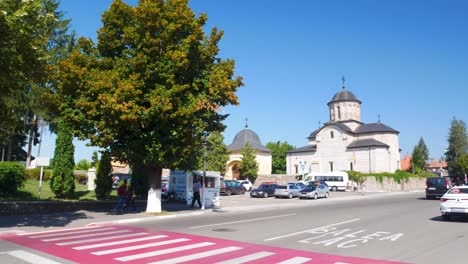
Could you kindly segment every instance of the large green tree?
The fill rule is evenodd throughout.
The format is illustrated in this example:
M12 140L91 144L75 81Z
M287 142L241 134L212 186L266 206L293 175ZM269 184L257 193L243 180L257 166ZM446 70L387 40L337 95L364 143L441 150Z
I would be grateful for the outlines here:
M242 159L239 165L240 176L243 178L248 179L253 182L257 177L258 173L259 166L256 160L256 150L251 147L250 144L247 143L241 150L240 152L242 156Z
M75 179L73 174L74 162L74 154L73 135L64 122L59 122L54 154L53 163L53 173L51 177L50 184L51 189L57 197L65 198L69 198L73 196L75 188Z
M120 0L115 0L102 17L103 27L99 29L97 46L91 39L80 38L70 57L60 63L57 81L58 92L55 101L60 104L58 108L66 120L72 124L76 135L84 139L90 138L91 144L109 149L115 159L129 163L132 168L144 168L152 190L147 211L156 212L161 211L157 193L161 186L162 168L192 169L197 165L202 149L203 138L209 133L225 129L222 121L227 117L219 111L224 105L239 104L235 93L242 84L241 77L234 77L234 60L220 58L218 44L224 32L213 28L207 37L203 29L208 17L204 14L196 16L188 5L187 0L140 0L136 6L127 5Z
M272 170L273 174L285 174L286 172L286 153L291 150L295 147L291 145L286 142L282 142L278 141L276 142L268 142L265 147L269 148L272 152Z
M224 175L226 170L226 164L229 159L229 151L224 143L224 137L221 132L215 131L208 136L206 142L207 151L206 156L206 169L208 170L221 172L222 175ZM199 162L198 169L203 169L203 158L201 158Z
M454 164L457 159L468 152L468 140L467 135L466 126L463 120L458 120L454 117L451 122L451 125L448 138L448 148L445 154L448 165L449 172L455 173L455 169Z
M452 164L452 173L453 171L454 175L460 176L461 180L464 180L464 176L467 176L468 174L468 153L465 153L457 158Z
M417 145L414 147L412 155L412 166L414 170L423 170L426 164L429 159L429 151L427 146L425 143L423 138L421 137Z

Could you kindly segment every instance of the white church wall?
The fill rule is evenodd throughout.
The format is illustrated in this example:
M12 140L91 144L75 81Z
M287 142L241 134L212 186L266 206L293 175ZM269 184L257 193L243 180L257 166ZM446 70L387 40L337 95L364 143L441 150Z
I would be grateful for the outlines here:
M320 160L320 172L330 172L332 168L330 163L333 163L333 171L338 171L346 169L344 165L346 161L350 160L350 155L346 153L346 148L348 139L348 135L342 133L340 129L336 126L332 126L326 127L319 132L320 141L317 147L317 155ZM343 140L345 136L346 140Z
M271 153L257 153L256 158L256 160L259 165L258 175L259 174L271 174L272 172L272 157Z
M399 143L399 139L398 134L392 133L383 133L385 134L379 133L381 134L375 133L371 133L369 134L365 134L360 136L359 138L362 139L374 139L386 144L389 145L389 149L386 155L389 156L386 167L385 171L388 172L393 172L399 169L400 169L400 162Z

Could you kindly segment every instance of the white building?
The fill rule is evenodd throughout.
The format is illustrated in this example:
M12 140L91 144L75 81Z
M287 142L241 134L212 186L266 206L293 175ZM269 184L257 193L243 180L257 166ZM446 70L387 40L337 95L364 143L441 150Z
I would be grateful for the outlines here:
M309 135L307 145L287 152L286 164L287 168L287 174L294 175L312 172L325 172L351 170L367 173L394 172L400 168L399 132L382 123L370 123L366 124L361 122L361 102L355 96L343 86L342 90L335 94L331 101L328 104L330 116L330 121Z
M253 131L247 128L247 125L246 128L237 133L232 143L227 147L231 152L227 164L227 168L225 176L226 179L232 179L234 178L239 179L239 164L242 159L241 149L248 143L252 149L256 150L256 161L259 166L258 174L265 174L269 175L272 171L272 157L271 150L264 146L262 144L258 135Z

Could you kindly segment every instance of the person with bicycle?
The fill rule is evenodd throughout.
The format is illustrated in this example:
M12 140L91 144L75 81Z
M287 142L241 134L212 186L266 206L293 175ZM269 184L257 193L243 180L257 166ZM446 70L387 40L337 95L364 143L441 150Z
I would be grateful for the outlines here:
M127 180L125 179L122 185L117 189L117 193L119 197L118 203L117 204L114 209L115 214L116 213L119 213L123 211L126 205L128 197L127 184Z

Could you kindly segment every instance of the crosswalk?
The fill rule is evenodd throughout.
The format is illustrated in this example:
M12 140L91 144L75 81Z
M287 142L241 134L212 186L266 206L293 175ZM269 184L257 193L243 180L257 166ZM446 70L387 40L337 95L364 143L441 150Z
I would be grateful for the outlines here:
M208 263L226 264L259 263L297 264L305 263L336 264L374 264L379 263L383 264L396 263L377 260L339 256L267 246L188 234L160 231L150 231L140 228L114 225L116 226L91 226L87 227L10 235L2 238L11 242L56 256L60 258L79 263L140 263L163 264L188 263ZM46 264L58 263L52 261Z

